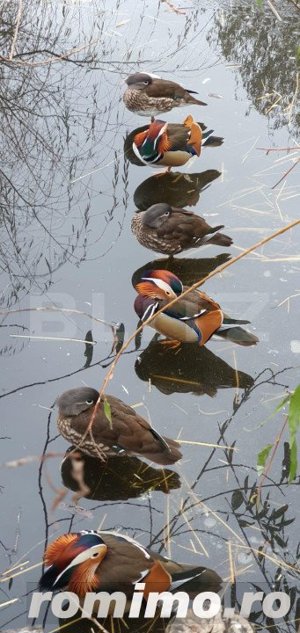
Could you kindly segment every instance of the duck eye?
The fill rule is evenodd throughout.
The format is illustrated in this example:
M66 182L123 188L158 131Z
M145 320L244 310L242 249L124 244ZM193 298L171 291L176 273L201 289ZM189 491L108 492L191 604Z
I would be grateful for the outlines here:
M86 400L86 404L90 406L93 404L93 400Z
M150 81L146 80L142 82L143 84L147 85L150 83L148 82Z
M99 557L99 552L94 552L91 557L91 558L95 558Z

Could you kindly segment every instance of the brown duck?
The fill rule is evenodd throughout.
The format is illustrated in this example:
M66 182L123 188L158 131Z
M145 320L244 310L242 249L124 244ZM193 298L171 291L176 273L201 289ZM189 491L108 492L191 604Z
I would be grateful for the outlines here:
M159 464L165 465L174 463L181 458L178 443L171 439L162 437L150 424L128 405L116 397L109 395L105 395L104 400L97 409L91 429L86 434L99 394L96 390L88 387L82 387L66 391L56 400L59 410L57 424L60 434L68 441L88 455L104 459L112 455L126 455L136 454Z
M127 88L123 96L123 100L128 110L142 116L155 116L160 113L168 112L174 108L192 104L204 106L207 104L195 98L192 94L197 94L195 91L186 89L173 81L165 80L147 73L136 73L129 76L126 80Z
M166 203L158 203L141 212L137 211L132 219L131 228L133 233L142 245L157 252L172 256L190 248L195 248L207 244L213 244L221 246L228 247L232 244L232 239L226 235L219 233L220 229L224 228L224 225L219 225L215 227L211 227L204 219L192 212L181 208L173 207Z

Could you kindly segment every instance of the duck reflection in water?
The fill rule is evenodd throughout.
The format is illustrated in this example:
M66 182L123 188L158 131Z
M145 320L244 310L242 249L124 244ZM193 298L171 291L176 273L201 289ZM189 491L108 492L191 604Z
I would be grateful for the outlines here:
M229 253L222 253L214 257L208 258L166 258L156 259L146 263L134 272L132 276L132 285L135 286L141 278L145 271L154 270L169 270L178 277L179 277L184 285L190 286L207 276L211 272L215 270L220 265L230 260L231 257Z
M212 182L220 176L220 172L214 169L210 169L202 172L194 173L167 172L162 174L152 176L143 181L136 189L134 193L134 203L139 210L143 211L153 204L164 202L173 206L181 207L190 206L195 206L198 202L200 197L200 193Z
M137 359L135 365L136 374L143 381L149 382L166 395L170 395L174 393L192 393L199 396L207 394L212 397L217 394L218 389L234 388L247 389L253 385L254 381L251 376L232 367L206 347L200 347L196 344L192 345L188 343L183 343L176 349L162 346L161 342L157 340L158 334L155 337Z
M181 482L178 474L172 470L160 468L155 468L136 457L123 456L109 457L105 463L95 457L91 457L72 446L66 453L61 465L61 474L64 486L88 499L104 501L109 500L113 501L137 498L148 492L159 491L167 494L172 490L180 488Z

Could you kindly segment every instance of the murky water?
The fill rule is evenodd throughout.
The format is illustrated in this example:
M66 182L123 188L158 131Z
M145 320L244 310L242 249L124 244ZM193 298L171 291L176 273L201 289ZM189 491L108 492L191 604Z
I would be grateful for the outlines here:
M293 631L298 588L296 567L299 556L299 477L288 486L286 470L288 434L284 431L270 471L262 483L262 505L257 508L254 500L257 454L265 445L274 443L284 424L283 415L270 416L285 393L299 383L300 336L299 331L299 227L284 234L211 280L204 288L232 315L248 319L261 342L251 349L213 340L193 357L189 350L163 352L148 328L138 346L131 345L119 362L108 391L134 405L161 432L184 441L181 464L169 468L168 478L134 460L110 465L114 476L101 473L86 460L87 481L92 493L75 504L70 491L62 495L63 486L76 490L66 464L59 468L68 445L57 433L52 404L62 391L84 384L99 388L114 354L111 328L96 321L125 324L125 338L136 329L132 275L143 266L168 267L189 285L240 251L299 217L299 166L281 179L297 158L297 97L296 52L298 10L287 2L279 10L281 22L269 8L262 12L250 1L216 3L192 0L171 3L156 1L35 1L24 3L16 44L12 44L18 2L1 3L2 54L14 56L14 63L1 62L1 282L1 487L1 570L9 569L22 562L32 569L8 581L1 577L1 603L14 602L0 608L1 631L27 625L28 593L36 588L45 541L71 529L119 529L175 559L211 567L227 580L234 569L237 579L255 587L260 584L290 593L294 607L283 623L266 622L260 612L253 616L262 630ZM151 168L132 165L123 156L125 134L147 121L125 110L121 99L125 77L137 67L170 78L198 91L208 108L183 108L165 115L168 121L181 122L190 112L225 139L221 147L207 148L178 181L172 176L156 185ZM136 205L143 209L157 193L175 204L195 209L212 224L223 224L235 243L228 251L212 246L184 253L171 263L138 245L129 227ZM56 628L57 622L53 616L45 620L46 632ZM292 147L290 154L259 149ZM94 346L83 343L91 330ZM37 310L56 305L57 311ZM200 446L201 441L221 447ZM234 444L235 452L223 450Z

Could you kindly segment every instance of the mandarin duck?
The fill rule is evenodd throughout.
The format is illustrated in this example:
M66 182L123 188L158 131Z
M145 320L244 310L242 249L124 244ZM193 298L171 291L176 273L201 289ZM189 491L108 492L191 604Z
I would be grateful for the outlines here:
M168 624L165 633L254 633L255 630L247 620L238 614L234 614L227 618L223 610L213 617L209 618L202 618L195 615L192 609L188 609L185 619L176 617L171 620Z
M136 583L144 583L143 597L147 598L150 592L172 591L173 586L198 588L198 592L219 590L222 581L216 572L205 567L176 563L145 547L130 537L111 531L82 531L77 533L63 534L48 546L44 555L44 563L48 568L42 576L39 583L40 590L59 590L66 589L82 598L90 591L124 592L129 602L134 592Z
M163 437L142 417L132 408L119 399L111 395L105 395L102 403L97 407L91 429L87 432L89 424L94 414L95 407L99 394L96 390L88 387L82 387L66 391L56 400L59 409L57 423L59 432L65 439L90 456L99 458L103 460L112 455L129 455L136 454L162 465L173 464L181 458L178 443L171 439Z
M173 207L166 203L159 203L149 207L146 211L136 211L132 219L131 226L132 231L142 246L167 255L171 256L192 248L196 248L208 244L213 244L221 246L228 247L233 243L231 238L219 232L220 229L224 228L224 225L219 225L215 227L211 227L204 219L192 212L181 208Z
M170 168L184 165L192 158L201 154L202 146L222 145L223 139L212 135L213 129L203 132L200 125L189 115L182 124L168 123L162 120L154 119L148 126L144 126L142 130L130 135L125 141L125 154L131 162L138 165L163 166ZM134 153L135 159L132 158L131 152Z
M202 347L215 334L238 344L247 346L254 344L258 341L257 337L236 325L249 323L249 321L233 319L224 314L220 306L204 292L197 290L192 291L180 300L180 296L185 289L178 277L169 271L165 270L144 271L142 278L134 284L138 295L134 304L135 310L141 321L145 321L159 310L167 305L171 300L179 298L177 302L169 308L168 307L155 317L149 325L168 339L174 342L196 343Z
M180 479L177 473L165 468L155 468L136 457L123 456L121 460L118 456L109 457L106 462L102 462L98 459L85 454L74 447L70 447L67 452L61 464L61 475L64 486L76 493L75 498L77 502L79 495L88 499L104 501L105 500L127 500L131 498L137 498L149 492L158 491L168 494L171 490L180 488Z
M154 75L146 73L136 73L129 76L126 80L127 88L123 96L124 103L128 110L143 116L155 116L160 113L168 112L174 108L191 104L204 106L208 105L191 95L198 93L192 90L187 90L175 82L162 79Z

